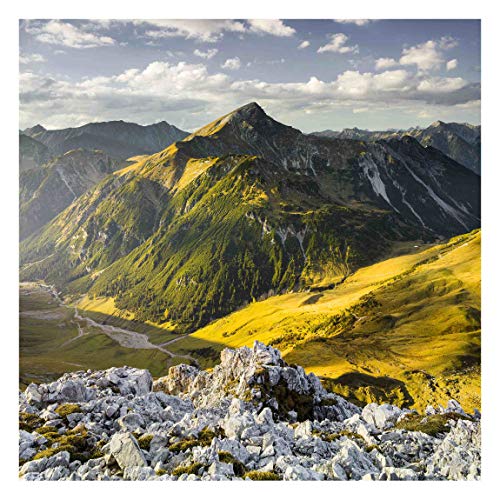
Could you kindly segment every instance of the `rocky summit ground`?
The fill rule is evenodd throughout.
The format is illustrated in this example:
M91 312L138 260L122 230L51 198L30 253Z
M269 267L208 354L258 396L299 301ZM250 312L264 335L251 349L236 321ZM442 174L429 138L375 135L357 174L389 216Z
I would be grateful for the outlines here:
M306 374L302 367L285 364L278 350L256 341L253 348L225 349L221 354L221 363L208 372L186 365L173 366L166 377L154 380L147 370L126 367L68 373L53 383L29 385L19 397L20 410L19 475L25 480L428 480L472 480L480 478L480 413L466 414L455 400L445 407L428 407L424 415L386 404L369 404L361 409L336 394L328 393L314 374Z

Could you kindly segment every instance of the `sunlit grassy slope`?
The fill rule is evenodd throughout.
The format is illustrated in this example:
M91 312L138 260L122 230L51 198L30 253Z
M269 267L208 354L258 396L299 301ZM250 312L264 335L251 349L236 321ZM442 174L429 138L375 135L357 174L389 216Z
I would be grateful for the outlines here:
M398 256L359 270L334 289L282 295L254 303L199 330L192 335L172 345L172 350L190 351L198 355L206 365L213 363L219 350L226 346L237 347L259 340L280 348L288 362L299 364L320 376L335 390L354 400L363 401L391 401L421 409L427 404L443 403L454 397L467 409L480 408L480 231L475 231L436 246L410 246L411 253Z

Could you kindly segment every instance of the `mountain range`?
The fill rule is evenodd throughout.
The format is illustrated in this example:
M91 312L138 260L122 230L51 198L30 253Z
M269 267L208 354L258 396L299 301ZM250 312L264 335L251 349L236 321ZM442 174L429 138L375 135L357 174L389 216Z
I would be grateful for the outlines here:
M80 149L69 151L62 155L54 158L49 161L42 167L21 171L19 179L20 191L20 238L23 239L48 222L61 212L81 195L119 167L123 166L123 162L113 159L103 152L98 150L90 151Z
M370 141L383 139L400 138L404 136L410 136L415 138L425 147L432 146L468 168L474 172L480 175L481 153L481 126L476 126L466 123L446 123L442 121L436 121L426 128L412 128L405 130L371 131L354 128L348 128L341 131L326 130L319 132L312 132L315 136Z
M154 153L165 148L173 142L183 139L189 134L164 121L154 124L143 126L122 121L112 121L97 123L89 123L80 127L55 130L46 130L41 124L24 130L22 134L44 145L52 155L59 155L74 149L102 150L108 155L118 159L126 159L133 156Z
M430 144L425 146L409 135L363 140L307 135L268 116L258 104L252 102L220 118L154 154L138 158L132 164L112 172L83 193L51 220L21 243L21 280L45 279L70 296L108 297L117 309L130 312L134 319L170 325L177 331L190 331L261 297L310 287L321 281L334 286L358 268L386 257L396 242L418 239L433 241L472 230L480 225L480 177ZM53 149L66 148L74 140L71 134L53 133L37 127L24 132ZM88 130L75 136L83 142L94 135Z

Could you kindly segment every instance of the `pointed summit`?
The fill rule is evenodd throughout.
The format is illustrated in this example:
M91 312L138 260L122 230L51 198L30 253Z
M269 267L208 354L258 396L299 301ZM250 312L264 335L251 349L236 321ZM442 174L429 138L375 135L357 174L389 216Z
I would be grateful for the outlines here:
M440 127L446 125L446 123L440 120L438 120L434 122L429 126L435 128Z
M33 127L25 129L24 132L27 135L31 137L32 137L37 134L43 132L47 131L46 130L42 125L38 124Z
M236 109L205 126L199 129L186 139L187 140L195 136L211 136L219 133L229 125L231 129L243 127L247 128L250 127L255 129L262 133L269 133L272 135L278 130L296 130L279 122L278 122L268 115L258 103L254 102L250 102Z

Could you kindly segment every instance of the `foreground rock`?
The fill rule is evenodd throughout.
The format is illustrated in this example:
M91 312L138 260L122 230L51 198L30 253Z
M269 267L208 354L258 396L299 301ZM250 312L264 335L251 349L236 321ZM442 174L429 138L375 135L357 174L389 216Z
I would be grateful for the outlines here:
M169 375L154 382L148 371L126 367L66 374L51 384L31 385L20 396L20 476L27 480L413 480L480 479L480 414L467 415L454 400L445 408L428 408L425 416L389 405L370 404L361 410L336 394L328 393L314 374L307 375L302 368L287 365L277 350L256 342L254 347L222 351L220 364L209 373L184 364L171 368Z

